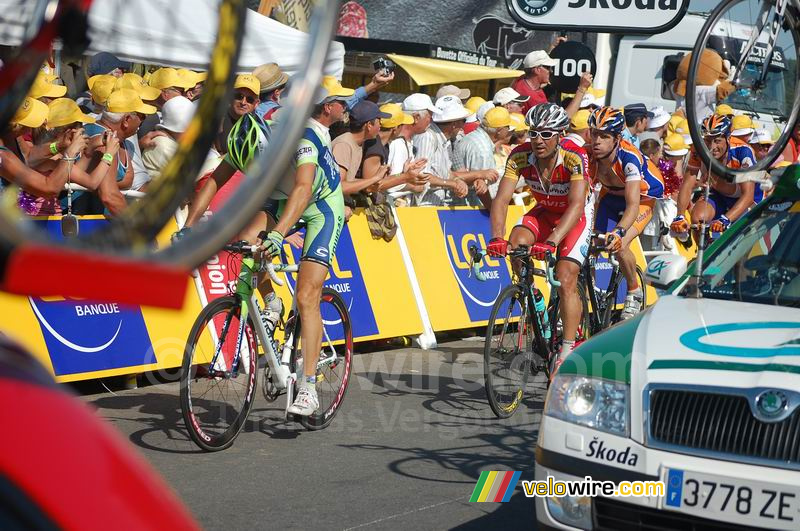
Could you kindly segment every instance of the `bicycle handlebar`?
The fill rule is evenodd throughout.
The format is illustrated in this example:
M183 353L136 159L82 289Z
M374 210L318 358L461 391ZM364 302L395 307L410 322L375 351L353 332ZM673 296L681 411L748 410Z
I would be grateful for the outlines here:
M479 281L483 282L487 281L487 277L480 269L480 264L487 254L486 249L479 249L475 246L471 246L469 250L472 264L472 272ZM554 287L560 287L561 283L554 277L554 268L552 264L555 260L551 253L547 253L545 261L545 276L549 284ZM515 249L508 251L507 256L514 258L525 258L530 257L530 247L522 245Z

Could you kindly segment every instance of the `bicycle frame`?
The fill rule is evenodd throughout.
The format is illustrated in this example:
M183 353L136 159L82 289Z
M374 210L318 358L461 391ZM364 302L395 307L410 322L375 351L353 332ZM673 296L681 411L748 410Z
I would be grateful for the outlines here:
M588 316L593 334L607 328L610 322L612 311L616 305L616 294L622 278L619 262L611 255L609 255L609 260L612 265L612 271L608 286L606 290L596 288L594 276L594 264L596 260L595 256L590 250L590 255L581 268L581 274L583 278L585 286L588 292L589 302L593 311L590 311ZM602 292L602 296L598 296L598 291Z

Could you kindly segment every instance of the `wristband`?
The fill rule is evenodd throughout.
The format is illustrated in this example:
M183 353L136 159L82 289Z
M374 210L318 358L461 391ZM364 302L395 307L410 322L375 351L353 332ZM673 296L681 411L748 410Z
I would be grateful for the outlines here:
M49 144L49 149L51 153L51 154L55 155L59 153L57 142L53 142Z
M102 158L101 160L104 162L108 163L110 165L112 164L114 156L109 153L105 153Z

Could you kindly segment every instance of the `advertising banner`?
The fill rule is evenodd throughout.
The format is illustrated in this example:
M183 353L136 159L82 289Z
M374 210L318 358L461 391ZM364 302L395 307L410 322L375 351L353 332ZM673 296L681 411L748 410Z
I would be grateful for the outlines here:
M578 31L632 34L652 34L664 32L678 24L688 9L689 0L506 0L508 10L515 21L528 28L547 29L562 31Z

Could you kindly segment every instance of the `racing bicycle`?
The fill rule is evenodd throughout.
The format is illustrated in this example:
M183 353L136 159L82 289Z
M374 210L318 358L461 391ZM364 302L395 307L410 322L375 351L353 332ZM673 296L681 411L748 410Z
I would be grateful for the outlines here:
M613 254L608 254L608 262L602 262L598 259L605 251L605 234L592 232L587 259L581 267L578 279L577 289L582 309L582 316L575 340L579 342L587 339L614 324L620 320L622 311L618 306L619 291L624 278L618 261ZM560 303L557 291L553 291L548 309L550 320L554 325L553 341L560 343L562 336L559 314ZM604 289L598 281L598 273L601 263L610 265L608 282ZM642 310L647 306L646 287L642 270L637 265L636 274L643 293Z
M742 178L743 174L768 170L779 157L792 136L800 111L800 71L797 67L800 44L800 0L723 0L710 12L693 48L687 76L686 94L694 95L703 100L712 95L703 96L703 91L712 91L716 103L728 103L732 108L751 115L765 128L781 132L775 143L761 160L756 161L752 167L735 169L729 168L711 156L710 149L704 144L700 128L701 116L694 97L687 97L686 104L690 133L700 159L711 172L732 181ZM717 55L730 64L718 74L728 77L717 87L699 87L700 72L705 72L714 67L711 58Z
M491 311L487 327L484 351L484 368L485 388L489 404L496 417L507 418L516 412L525 392L529 394L543 406L557 352L555 345L550 336L551 332L543 294L535 285L534 276L545 277L553 288L560 286L553 273L553 257L548 255L544 270L534 265L529 246L522 245L506 253L516 267L515 281L499 294ZM472 246L470 250L473 275L484 282L487 278L480 270L480 264L487 252Z
M247 242L239 242L223 247L234 260L241 255L241 267L233 293L214 300L203 309L197 318L186 342L180 378L180 398L183 417L191 439L204 451L218 451L230 447L240 432L253 406L258 380L259 343L265 355L263 394L270 403L286 392L284 418L290 420L288 409L295 397L298 375L303 375L303 361L301 339L301 321L295 301L284 325L284 342L281 348L268 333L260 317L259 305L254 293L258 272L267 272L275 285L284 285L276 273L290 274L298 271L298 264L272 263ZM323 325L322 347L317 367L317 389L321 406L309 417L296 417L304 427L313 431L327 427L341 407L351 374L353 347L352 328L347 306L337 292L324 287L320 303Z

